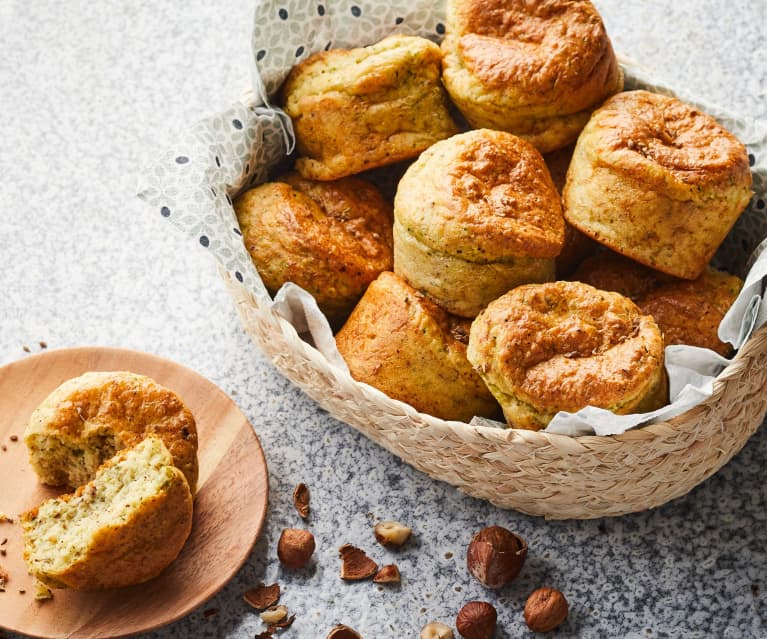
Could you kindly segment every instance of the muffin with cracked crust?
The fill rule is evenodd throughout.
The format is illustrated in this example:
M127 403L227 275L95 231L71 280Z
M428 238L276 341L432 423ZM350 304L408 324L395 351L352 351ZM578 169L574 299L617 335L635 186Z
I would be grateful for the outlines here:
M304 179L295 173L289 173L272 182L260 185L239 196L234 205L245 245L267 289L273 294L286 282L292 281L312 294L332 325L338 325L346 318L367 287L381 272L392 268L392 208L373 185L359 178L347 177L330 183Z
M443 81L452 99L474 128L484 127L508 131L527 139L544 153L559 148L575 140L596 106L609 96L623 89L623 76L599 13L588 0L548 0L537 2L520 0L447 0L446 35L443 41Z
M579 138L568 171L563 197L566 220L587 235L615 251L655 269L680 278L693 280L701 275L716 250L750 200L752 179L745 146L711 117L677 99L641 90L617 94L596 111Z
M47 500L21 517L24 540L24 556L31 574L49 587L88 590L122 587L146 581L158 575L177 557L191 532L193 511L192 493L182 472L173 465L173 459L160 438L151 435L132 448L122 451L99 468L92 480L73 493Z
M505 418L511 427L536 430L544 429L558 411L575 412L589 405L606 409L618 414L649 412L665 404L667 400L667 378L664 366L664 347L661 332L651 316L643 314L631 300L617 293L601 291L583 283L558 281L520 286L491 303L472 323L467 356L502 406Z
M405 402L422 412L447 420L469 421L473 416L495 417L499 412L498 405L477 373L473 370L466 357L469 321L451 315L414 289L394 273L384 272L371 285L343 327L336 336L336 343L354 378L377 388L392 397Z
M744 283L739 277L708 267L696 280L683 280L658 272L612 252L605 251L585 260L571 277L600 289L618 292L632 299L644 313L652 315L662 332L665 345L682 344L710 349L724 356L730 356L733 347L718 338L718 328L723 318L737 297Z
M148 436L159 436L172 456L175 465L184 473L191 491L195 491L198 474L196 423L191 412L174 392L148 377L125 371L92 372L64 381L33 412L26 427L24 438L32 467L42 482L49 485L76 487L90 480L100 465L121 450L134 446Z
M519 284L551 280L554 276L555 260L564 242L564 224L559 197L542 157L532 145L509 133L480 129L457 135L433 145L410 166L399 183L394 204L394 270L417 289L427 294L450 312L465 317L473 317L489 302Z
M457 127L449 113L447 97L440 80L441 53L439 47L427 39L412 36L392 35L371 46L347 50L337 49L317 53L293 67L281 90L281 100L285 110L292 119L300 156L296 163L296 170L308 179L331 180L414 157L433 143L457 132Z

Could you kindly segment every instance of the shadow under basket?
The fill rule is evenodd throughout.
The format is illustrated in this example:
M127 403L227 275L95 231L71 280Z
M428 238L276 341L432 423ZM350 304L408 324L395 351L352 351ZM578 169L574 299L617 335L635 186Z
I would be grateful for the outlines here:
M487 500L497 506L552 519L582 519L621 515L656 507L685 494L725 465L740 449L761 424L767 408L767 324L756 331L739 351L728 367L714 380L712 396L683 414L669 420L634 429L617 436L571 436L516 429L500 429L446 421L419 412L404 403L390 399L372 387L355 381L347 372L331 365L322 353L301 339L293 326L220 269L247 333L280 371L334 417L350 425L415 468L470 495Z

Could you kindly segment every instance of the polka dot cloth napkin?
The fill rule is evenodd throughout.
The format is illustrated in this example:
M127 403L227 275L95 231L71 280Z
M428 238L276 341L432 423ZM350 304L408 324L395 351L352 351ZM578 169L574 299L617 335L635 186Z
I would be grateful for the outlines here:
M270 172L293 151L293 133L289 117L274 105L275 95L293 65L320 50L369 45L393 33L417 35L439 42L445 30L442 4L424 0L337 0L327 1L284 0L256 2L252 38L253 61L252 80L254 98L250 104L235 103L227 110L200 122L181 135L173 147L164 151L141 175L139 195L148 205L152 214L161 215L198 246L208 251L217 263L265 304L273 304L300 332L311 331L314 342L333 364L344 367L330 331L311 296L292 284L285 287L272 300L245 251L231 201L242 191L267 179ZM764 280L767 274L767 127L755 121L734 116L691 96L677 86L673 90L630 66L624 66L627 89L642 88L677 96L711 114L747 145L754 179L754 198L717 253L715 264L747 278L745 288L720 327L720 336L740 347L753 329L767 322L767 304L764 299ZM682 412L709 394L712 379L728 362L710 351L685 347L669 347L667 353L674 403L650 415L620 417L588 413L555 418L548 430L573 434L588 432L603 434L620 432L651 419L665 419Z

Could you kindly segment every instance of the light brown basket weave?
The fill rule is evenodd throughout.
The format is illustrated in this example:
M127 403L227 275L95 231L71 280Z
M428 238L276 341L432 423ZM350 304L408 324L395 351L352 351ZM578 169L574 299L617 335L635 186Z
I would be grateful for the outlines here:
M502 507L554 519L614 516L655 507L688 492L727 463L759 427L767 410L767 325L756 331L714 383L713 396L697 406L671 420L636 429L617 436L592 436L576 437L523 430L480 427L437 419L389 398L369 386L354 381L348 373L330 365L320 352L299 338L295 328L223 271L222 275L236 303L243 325L254 341L280 371L337 419L344 421L409 464L432 477L450 483L466 493Z

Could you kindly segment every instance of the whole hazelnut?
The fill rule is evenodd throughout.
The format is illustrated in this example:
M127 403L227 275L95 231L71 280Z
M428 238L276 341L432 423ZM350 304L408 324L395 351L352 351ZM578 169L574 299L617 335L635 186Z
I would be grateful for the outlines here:
M492 588L499 588L513 580L519 573L525 561L527 552L527 545L524 539L500 526L490 526L476 533L470 542L467 553L467 566L470 573L479 581L486 586Z
M287 528L283 530L278 542L277 552L279 560L285 567L295 569L303 568L309 561L315 549L315 540L313 535L309 530Z
M456 619L456 627L461 636L467 639L490 639L493 635L496 627L497 617L497 613L494 607L490 604L486 602L476 601L471 601L464 605L459 612Z
M420 639L454 639L454 635L451 628L439 622L430 622L423 627L419 635Z
M547 586L536 590L528 597L524 609L525 622L531 630L542 633L552 630L564 622L568 614L568 605L564 595L558 590Z

